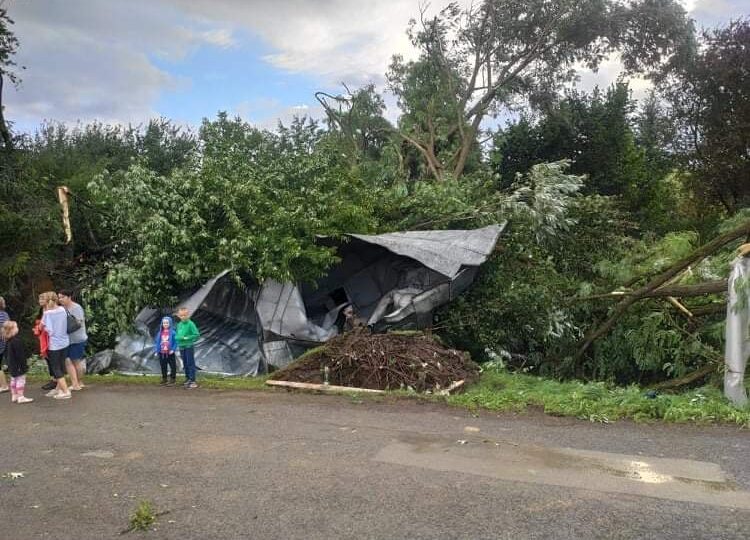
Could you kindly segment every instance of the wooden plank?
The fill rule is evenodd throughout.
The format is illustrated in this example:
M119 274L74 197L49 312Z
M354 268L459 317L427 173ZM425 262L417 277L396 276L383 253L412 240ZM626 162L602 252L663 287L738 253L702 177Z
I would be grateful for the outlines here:
M312 390L339 393L367 393L384 394L386 391L374 389L350 387L309 383L305 383L289 381L285 381L267 380L265 384L273 386L306 390Z
M450 386L445 389L440 391L439 394L445 396L449 395L463 386L465 382L465 380L460 380L451 384Z

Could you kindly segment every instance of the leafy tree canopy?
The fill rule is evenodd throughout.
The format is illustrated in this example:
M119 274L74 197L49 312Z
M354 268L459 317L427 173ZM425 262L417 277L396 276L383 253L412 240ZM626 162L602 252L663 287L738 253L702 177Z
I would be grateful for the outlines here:
M750 204L750 20L737 20L722 28L703 32L698 53L691 61L682 63L678 72L664 85L664 93L671 103L673 112L681 127L678 147L689 169L693 172L692 183L694 189L706 199L721 204L730 214Z
M398 98L403 114L399 127L399 134L420 152L432 176L440 180L446 173L460 178L469 163L484 118L520 102L540 103L557 91L562 84L574 78L576 65L583 64L593 70L614 52L618 52L627 72L656 72L677 57L687 55L692 48L693 27L679 3L673 0L643 0L632 2L618 0L546 1L487 0L464 10L454 3L429 20L423 12L419 26L414 20L408 34L421 54L417 60L408 62L395 56L389 74L390 87Z

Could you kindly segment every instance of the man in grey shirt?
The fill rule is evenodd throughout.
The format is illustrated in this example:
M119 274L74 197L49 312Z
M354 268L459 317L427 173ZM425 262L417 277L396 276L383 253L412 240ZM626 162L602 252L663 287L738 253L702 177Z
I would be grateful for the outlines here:
M68 350L68 357L66 360L66 369L71 380L71 390L80 390L84 387L83 380L86 371L85 356L85 350L88 336L86 332L85 313L82 307L73 300L73 293L69 290L63 290L58 293L58 298L59 302L65 309L70 314L79 322L80 328L69 334L70 344Z

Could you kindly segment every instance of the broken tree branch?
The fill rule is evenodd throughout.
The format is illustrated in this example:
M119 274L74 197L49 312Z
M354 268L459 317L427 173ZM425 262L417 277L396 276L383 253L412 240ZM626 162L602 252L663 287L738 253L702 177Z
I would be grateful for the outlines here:
M684 297L693 297L726 292L728 288L728 280L718 280L692 285L666 285L654 290L641 293L639 298ZM616 298L620 298L637 295L639 291L614 291L612 292L576 299L582 301L597 299Z
M694 317L693 313L685 306L674 297L668 295L667 300L689 319L693 319Z
M627 296L617 304L609 318L598 327L589 332L575 355L575 361L578 362L595 340L608 333L623 314L635 303L661 287L691 265L702 260L720 249L729 243L750 233L750 219L734 229L715 238L652 279L645 285ZM672 291L666 296L680 296ZM673 288L678 286L669 286Z
M699 317L718 313L722 313L726 312L727 306L727 302L722 302L724 303L719 303L696 307L691 309L691 311L695 317Z
M652 386L651 388L655 390L662 390L673 389L693 383L717 371L719 364L714 362L712 362L682 377L676 379L672 379Z

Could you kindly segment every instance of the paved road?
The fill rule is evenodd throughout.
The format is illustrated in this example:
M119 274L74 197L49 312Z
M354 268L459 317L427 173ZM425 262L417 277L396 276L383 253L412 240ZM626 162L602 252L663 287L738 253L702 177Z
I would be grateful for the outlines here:
M537 414L472 416L469 412L433 404L391 400L383 402L280 392L226 392L170 388L98 386L86 390L67 403L41 398L31 405L11 406L6 393L0 403L3 432L0 445L0 537L10 539L55 538L93 539L139 537L178 539L314 538L510 538L750 538L750 433L734 428L617 424L601 425ZM150 499L162 514L153 532L121 535L138 500ZM24 472L24 478L9 479L10 472Z

